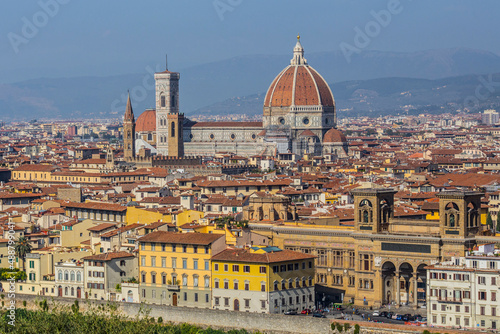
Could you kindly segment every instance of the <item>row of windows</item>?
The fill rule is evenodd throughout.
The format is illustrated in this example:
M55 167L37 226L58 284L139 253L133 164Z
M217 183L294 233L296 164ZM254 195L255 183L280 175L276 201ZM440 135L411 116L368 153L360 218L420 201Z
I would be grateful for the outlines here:
M251 267L248 265L243 265L242 267L241 265L242 272L246 273L250 273ZM239 272L240 270L240 265L232 265L231 268L233 272ZM259 273L264 273L264 275L267 271L267 267L265 266L260 266L259 269ZM223 270L224 272L228 272L229 270L229 266L228 264L224 264L223 266ZM219 270L219 265L218 263L214 263L214 271L218 272Z
M87 218L100 220L107 221L115 221L120 222L124 219L121 214L113 214L105 212L96 211L98 212L96 212L92 210L88 211L82 211L68 210L68 211L67 215L73 217L77 216L79 218Z
M288 289L305 287L309 286L313 286L313 281L311 277L308 278L307 281L308 284L306 284L306 279L304 276L302 279L296 278L295 281L295 287L294 285L294 281L291 279L287 280L289 281L283 280L282 279L281 284L277 281L274 281L273 285L274 291L280 291L279 286L281 285L281 290L286 290L288 286Z
M62 270L59 270L58 273L58 280L61 281L63 280L63 276L65 281L75 281L75 277L76 277L76 281L82 281L81 272L76 272L76 275L74 271L68 272L69 271L64 271L64 276ZM90 275L90 270L89 273Z
M470 291L453 290L448 292L448 290L444 289L430 289L430 295L436 297L441 300L452 300L459 301L463 299L470 299L471 297ZM478 291L478 300L488 300L488 291ZM490 301L496 301L496 291L490 291Z
M104 272L102 271L88 271L88 277L100 277L104 278Z
M186 258L182 258L181 261L181 268L184 269L194 269L196 270L201 269L199 265L200 260L196 259L193 259L192 266L191 268L188 268L188 259ZM157 265L156 256L151 256L150 259L150 267L158 267ZM161 257L161 268L167 268L167 258L165 257ZM171 268L178 268L177 265L177 258L172 257L174 258L171 258ZM208 260L203 261L204 266L203 269L208 271L209 269L210 271L210 264ZM141 267L145 267L147 266L146 261L146 256L141 256Z
M224 307L230 307L230 299L229 297L225 297L223 298L224 302ZM250 308L251 299L244 299L244 307L246 308ZM220 306L220 301L221 297L214 297L214 306ZM260 300L261 308L262 309L266 309L266 300ZM237 299L233 302L233 303L237 301Z
M180 245L178 248L178 245L174 244L170 245L168 245L168 251L177 252L178 249L184 253L188 253L188 248L190 252L195 253L199 253L199 249L201 249L203 254L209 254L209 248L208 246L200 247L196 245L191 246L185 245ZM160 250L164 252L167 251L167 245L163 243L159 244L158 250L157 248L157 244L155 243L150 243L150 250L153 251ZM142 242L144 243L141 243L141 250L144 251L146 250L146 243Z
M274 306L275 308L280 306L282 307L287 305L289 306L294 304L293 301L294 301L293 297L289 297L288 300L288 305L286 298L282 298L281 301L281 305L279 305L280 301L279 299L275 299L274 302ZM296 304L300 304L299 300L300 302L299 296L296 296L295 300L296 302ZM303 295L302 298L302 303L305 303L306 301L306 295ZM312 294L309 294L308 297L308 301L311 302L312 302Z
M455 326L458 326L471 327L470 322L470 318L468 317L464 317L463 325L461 322L461 317L456 315L455 320ZM443 325L447 325L447 317L446 315L442 315L440 316L441 324ZM491 322L491 329L497 329L497 321L493 320ZM481 321L477 324L481 327L486 327L486 320L479 320ZM433 324L437 324L437 320L438 316L433 314L432 318L432 322ZM448 323L448 325L452 325L451 321L454 318L450 318L450 323Z
M273 266L273 273L283 272L290 271L299 270L300 267L302 270L306 269L306 262L302 262L301 266L300 265L299 267L299 263L290 263L286 265L285 264ZM310 261L307 263L307 267L310 269L313 267L313 263L314 262Z
M87 288L90 289L104 289L104 284L102 283L87 283Z
M200 302L199 294L198 293L194 293L193 298L194 296L194 302ZM210 298L209 294L205 294L205 299L204 297L205 303L209 303L210 302ZM152 290L151 293L151 298L157 298L156 290ZM166 291L164 291L160 294L160 298L162 299L166 299ZM141 293L142 297L145 298L146 298L146 290L142 288ZM183 295L183 300L186 301L188 300L188 296L187 292L184 292Z
M238 280L233 280L232 285L232 289L234 290L238 290L240 289L239 282ZM250 282L245 280L243 288L246 292L250 290ZM215 290L220 288L220 283L219 279L214 279L214 286ZM229 289L229 280L224 280L223 283L223 288L225 289ZM266 290L266 284L265 282L261 282L261 287L260 291L265 292Z
M445 273L432 272L429 276L433 279L448 280L465 281L469 281L470 277L470 275L468 274L453 274L453 275Z
M147 282L147 277L146 273L141 273L141 282L146 283L157 284L161 282L162 285L178 285L181 283L177 279L177 275L172 275L172 279L168 279L166 273L162 273L160 276L160 280L157 280L157 274L153 272L154 273L150 273L150 282ZM192 287L199 287L199 275L193 275L192 280ZM188 286L189 281L188 280L188 275L182 275L182 284L184 286ZM208 276L204 276L204 287L208 288L210 285L210 279Z

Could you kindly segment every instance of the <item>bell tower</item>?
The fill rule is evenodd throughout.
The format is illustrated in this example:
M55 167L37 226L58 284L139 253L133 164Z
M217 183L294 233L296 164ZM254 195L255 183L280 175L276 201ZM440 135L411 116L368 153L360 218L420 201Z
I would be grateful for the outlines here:
M354 197L354 212L355 228L357 232L374 234L389 230L387 229L390 221L394 216L394 194L397 192L392 189L356 189L351 192Z
M184 115L179 113L179 85L180 73L169 71L167 66L166 71L155 73L156 109L156 127L157 131L156 140L156 147L159 155L183 157L183 125Z
M440 233L442 237L451 238L463 238L473 236L482 231L481 216L481 198L485 193L470 191L444 191L437 194L439 201Z
M135 119L132 107L130 97L129 93L124 118L123 129L124 151L124 157L126 161L132 161L135 157Z

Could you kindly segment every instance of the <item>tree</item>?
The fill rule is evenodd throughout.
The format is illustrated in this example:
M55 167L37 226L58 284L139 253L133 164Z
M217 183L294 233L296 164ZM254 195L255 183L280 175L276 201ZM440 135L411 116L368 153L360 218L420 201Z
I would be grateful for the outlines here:
M25 237L20 237L17 242L15 246L15 252L18 257L22 259L23 263L23 271L25 271L25 260L26 254L31 253L32 249L32 247L29 242Z
M500 213L498 213L497 216L496 227L496 231L500 232Z
M486 220L486 225L487 225L489 229L493 229L493 221L491 215L491 214L492 213L488 212Z

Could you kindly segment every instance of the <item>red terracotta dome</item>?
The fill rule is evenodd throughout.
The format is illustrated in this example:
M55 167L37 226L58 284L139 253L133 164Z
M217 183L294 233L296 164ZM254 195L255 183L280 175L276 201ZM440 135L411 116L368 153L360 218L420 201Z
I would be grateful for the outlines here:
M343 143L347 142L347 140L344 134L340 131L334 128L332 128L326 132L323 138L323 143Z
M152 132L156 131L156 111L153 109L149 109L147 110L146 110L137 118L136 123L136 129L135 127L136 132Z
M297 106L313 106L318 105L335 107L333 95L328 85L324 79L317 71L307 64L306 58L303 58L304 51L299 40L294 49L294 57L291 61L291 64L281 71L273 81L268 90L264 102L264 107L286 107L294 105Z

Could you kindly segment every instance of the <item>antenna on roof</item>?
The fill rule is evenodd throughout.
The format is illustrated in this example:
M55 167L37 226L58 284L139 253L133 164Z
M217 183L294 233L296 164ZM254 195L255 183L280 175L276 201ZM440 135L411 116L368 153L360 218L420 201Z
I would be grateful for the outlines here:
M166 70L168 70L168 54L166 54Z

